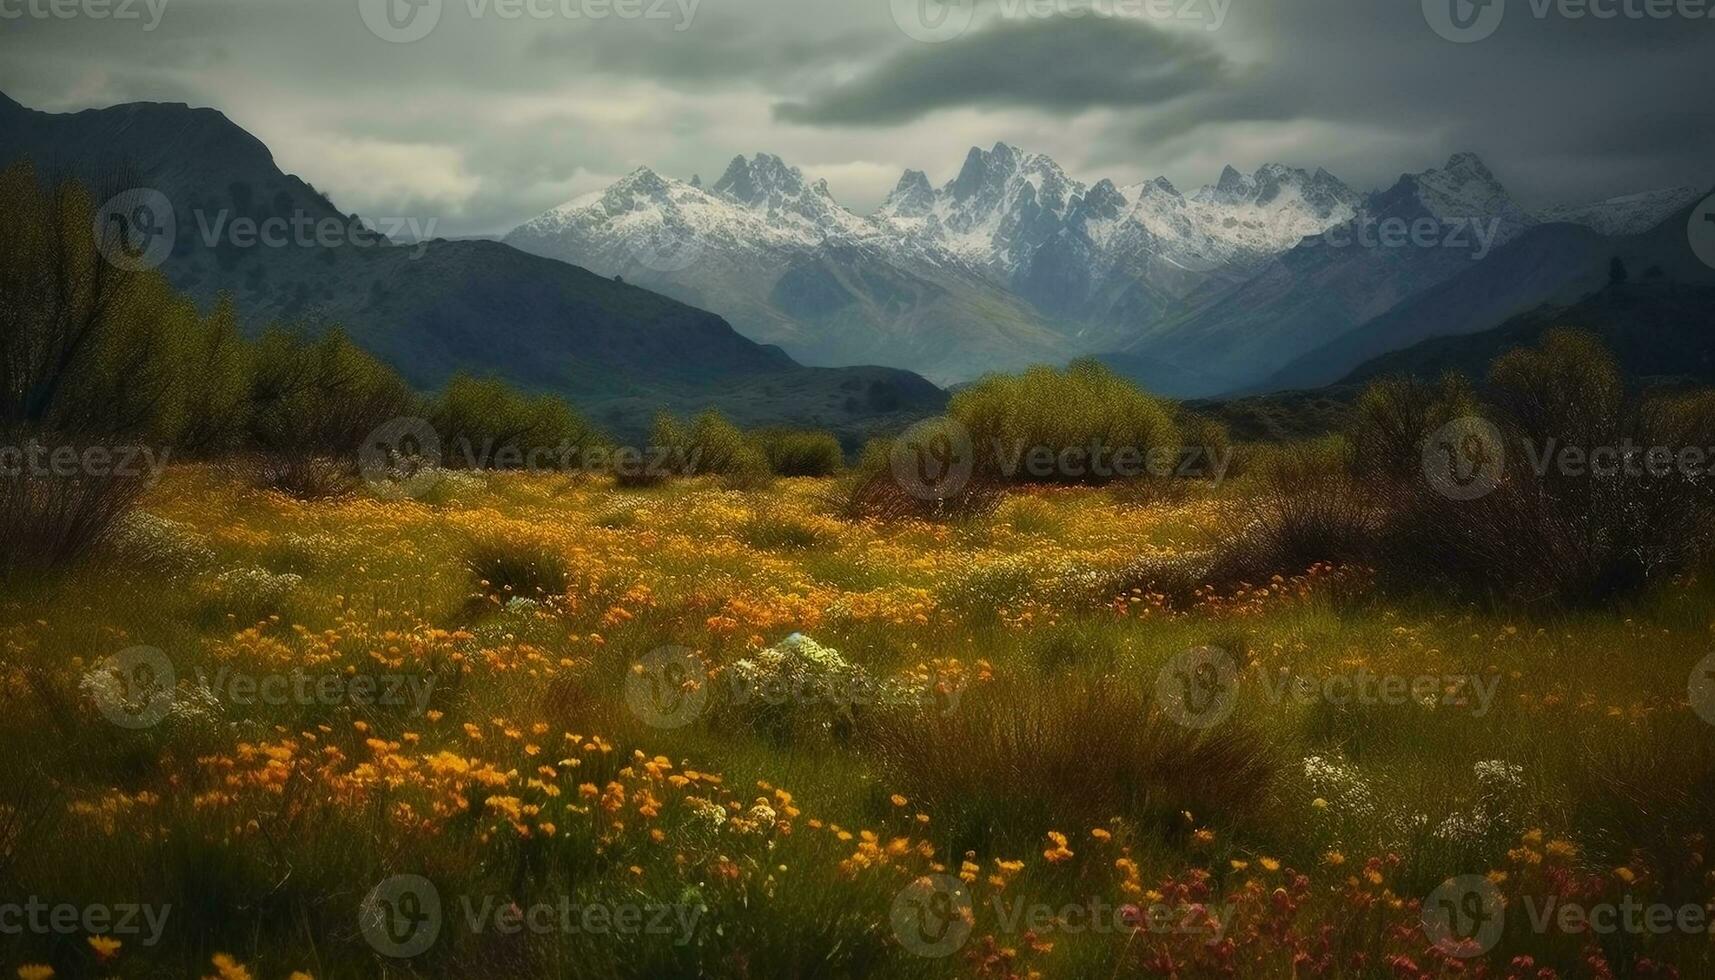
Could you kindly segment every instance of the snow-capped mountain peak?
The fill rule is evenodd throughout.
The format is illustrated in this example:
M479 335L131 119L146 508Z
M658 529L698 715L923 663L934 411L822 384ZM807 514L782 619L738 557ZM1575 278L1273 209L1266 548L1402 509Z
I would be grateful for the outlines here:
M735 157L723 175L712 188L713 193L725 196L751 207L764 207L784 199L800 198L807 189L802 172L798 168L788 166L780 157L770 154L758 153L748 161L742 156Z
M1465 152L1453 155L1444 167L1402 176L1396 187L1382 195L1383 200L1394 201L1395 195L1408 196L1432 216L1446 222L1500 219L1507 238L1535 222L1512 198L1506 189L1475 153Z
M925 173L919 170L907 169L877 213L878 216L912 218L920 217L930 212L935 205L935 193Z

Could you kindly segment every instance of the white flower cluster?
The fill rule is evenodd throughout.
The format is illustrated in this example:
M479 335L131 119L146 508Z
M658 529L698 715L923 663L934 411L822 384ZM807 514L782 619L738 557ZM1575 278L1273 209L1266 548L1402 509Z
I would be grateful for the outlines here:
M184 524L143 511L134 511L124 517L115 530L114 544L121 558L130 564L154 574L187 574L206 569L214 563L215 557L203 536Z
M242 567L224 570L214 578L214 591L224 596L267 604L272 604L283 600L296 591L302 583L302 576L290 573L277 574L260 567Z

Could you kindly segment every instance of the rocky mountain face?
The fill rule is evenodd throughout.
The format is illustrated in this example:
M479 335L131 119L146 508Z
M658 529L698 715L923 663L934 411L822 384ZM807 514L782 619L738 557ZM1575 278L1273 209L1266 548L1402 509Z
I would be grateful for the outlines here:
M1151 327L1137 333L1121 351L1141 353L1218 380L1229 390L1253 385L1288 363L1390 311L1403 302L1478 265L1539 222L1519 206L1477 156L1458 153L1443 167L1401 177L1393 186L1365 197L1349 217L1267 259L1239 284L1215 283L1196 292Z

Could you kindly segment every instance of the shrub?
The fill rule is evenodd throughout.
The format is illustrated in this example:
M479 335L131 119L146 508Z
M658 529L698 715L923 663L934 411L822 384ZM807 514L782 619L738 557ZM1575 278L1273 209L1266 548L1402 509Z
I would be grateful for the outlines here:
M337 460L339 468L355 473L355 460L365 437L387 422L421 413L416 397L397 372L357 347L337 328L314 340L288 330L276 328L266 331L255 347L251 388L250 439L269 460L258 472L268 486L299 495L318 495L333 488L326 460Z
M1433 433L1454 418L1469 413L1475 401L1467 383L1457 375L1447 375L1437 387L1409 377L1389 377L1371 383L1359 397L1347 429L1352 470L1359 478L1397 484L1417 480L1422 468L1422 445Z
M1421 445L1405 446L1406 426L1383 439L1382 450L1399 458L1418 453L1419 470L1376 486L1390 513L1383 551L1391 568L1418 583L1429 577L1456 591L1491 601L1587 604L1604 602L1640 589L1648 581L1687 567L1705 552L1711 509L1706 479L1674 470L1652 471L1641 457L1645 446L1707 446L1715 430L1715 403L1704 399L1665 401L1628 397L1612 356L1591 336L1557 330L1535 348L1515 350L1497 359L1491 368L1489 405L1479 410L1438 401L1430 410L1431 419L1480 412L1492 430L1474 429L1455 446L1444 446L1449 460L1483 467L1485 482L1474 495L1446 493ZM1556 461L1568 449L1591 461L1593 450L1637 446L1612 469L1590 465L1563 468Z
M184 427L177 442L189 453L199 456L214 456L235 450L244 442L251 404L251 350L239 332L237 311L230 296L223 294L210 315L204 321L190 351L189 371L196 382L188 387Z
M0 171L0 211L8 216L6 249L0 249L0 446L10 457L37 443L50 451L146 444L160 451L172 445L182 429L188 393L201 381L187 371L189 349L197 344L200 325L193 306L173 292L159 272L127 270L103 257L97 237L91 193L74 180L41 179L27 162ZM5 462L0 478L0 539L5 541L0 574L49 570L83 559L100 545L146 489L148 475L82 466L55 471L22 458ZM106 197L131 184L123 175L115 175L115 187L98 189Z
M966 480L936 496L916 494L895 473L893 462L894 441L874 440L869 443L836 499L835 507L842 517L853 520L869 519L891 521L915 519L937 522L963 521L992 514L1005 498L1005 487L991 472L978 469Z
M1054 826L1056 821L1094 827L1118 815L1146 826L1176 827L1186 833L1181 811L1240 819L1266 805L1279 761L1266 737L1235 719L1203 733L1165 717L1144 693L1108 678L1043 686L1036 678L997 681L949 712L891 713L863 733L887 784L928 811L944 815L951 850L994 850L1035 841L995 841L998 828ZM1091 747L1098 747L1099 764L1091 765Z
M1046 448L1058 456L1064 450L1096 450L1110 461L1117 452L1137 453L1139 458L1176 458L1181 444L1168 406L1093 360L1077 360L1062 371L1041 366L1019 375L992 375L956 394L949 408L949 416L969 430L978 469L1005 481L1104 484L1115 477L1085 465L1074 470L1054 465L1052 474L1033 473L1025 463L1030 452Z
M689 438L682 426L669 412L658 412L653 421L649 439L641 458L633 460L614 460L610 472L618 487L643 488L657 486L667 481L678 463L658 455L659 453L675 454L688 444Z
M550 465L567 468L582 466L590 457L590 450L602 448L606 441L562 399L551 396L526 397L498 379L479 380L461 374L452 379L436 401L429 418L441 442L446 465L453 468L512 469Z
M843 467L844 455L837 439L830 433L819 431L765 430L755 435L773 474L785 477L824 477L834 475Z
M708 409L686 426L666 412L658 414L653 425L648 448L639 467L615 467L615 480L625 486L656 486L672 475L713 475L722 477L726 486L737 489L751 488L766 482L770 475L769 463L763 449L717 411Z
M816 737L849 738L866 704L885 700L885 687L836 651L800 634L793 634L777 645L725 667L716 690L723 696L717 704L717 717L785 744Z
M1274 575L1296 575L1319 563L1340 564L1370 561L1375 555L1383 517L1374 497L1348 473L1345 447L1335 441L1292 446L1259 464L1255 491L1248 497L1248 520L1230 539L1217 543L1217 557L1209 577L1222 583L1264 582Z
M14 466L8 463L0 474L0 575L0 581L21 573L46 572L75 564L89 557L107 542L148 488L149 476L98 475L79 470L66 475L44 471L26 463ZM35 437L19 438L0 431L0 447L16 447L27 452ZM72 445L64 440L52 440L58 446Z

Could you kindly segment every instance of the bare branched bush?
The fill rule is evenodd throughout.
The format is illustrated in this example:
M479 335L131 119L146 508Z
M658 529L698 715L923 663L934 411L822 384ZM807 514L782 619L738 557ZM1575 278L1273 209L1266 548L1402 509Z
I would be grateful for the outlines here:
M1399 426L1372 444L1402 472L1357 468L1388 515L1383 552L1385 564L1401 578L1494 602L1592 604L1633 593L1651 581L1686 568L1708 553L1712 498L1707 475L1676 464L1678 449L1715 446L1715 402L1708 398L1662 400L1627 394L1614 358L1589 335L1563 331L1551 333L1539 347L1512 351L1493 363L1487 407L1441 399L1424 412L1428 421L1475 416L1491 433L1480 448L1483 484L1475 494L1453 493L1432 478L1422 442L1403 444L1427 426ZM1421 461L1414 473L1402 463L1414 454ZM1652 461L1651 448L1667 451ZM1450 455L1466 451L1444 445Z
M1209 574L1212 580L1225 583L1267 581L1272 575L1295 575L1319 563L1342 564L1369 562L1374 559L1384 515L1371 492L1351 475L1343 446L1326 443L1291 447L1265 460L1255 476L1255 490L1248 498L1248 520L1230 539L1216 543L1217 558Z
M148 488L151 474L92 473L80 469L46 470L30 465L7 466L0 474L0 572L0 581L19 574L44 572L81 562L99 549ZM21 438L0 430L0 446L25 447L37 437Z

